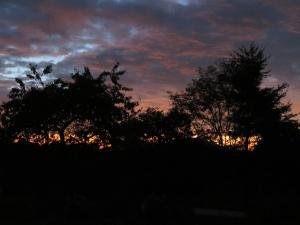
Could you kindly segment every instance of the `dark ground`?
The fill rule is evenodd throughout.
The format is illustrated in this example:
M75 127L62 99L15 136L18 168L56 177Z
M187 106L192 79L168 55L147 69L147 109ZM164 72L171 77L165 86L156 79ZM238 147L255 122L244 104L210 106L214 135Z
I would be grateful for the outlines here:
M55 145L44 147L29 146L23 145L1 146L0 157L0 224L11 225L45 225L77 224L83 225L106 224L123 224L138 225L149 224L191 225L195 224L216 225L238 225L299 224L300 220L299 189L298 181L300 168L299 159L296 153L297 147L277 146L280 150L274 149L260 149L253 153L240 152L216 149L196 142L194 143L181 143L165 145L137 146L121 150L108 150L100 151L87 146L64 146Z

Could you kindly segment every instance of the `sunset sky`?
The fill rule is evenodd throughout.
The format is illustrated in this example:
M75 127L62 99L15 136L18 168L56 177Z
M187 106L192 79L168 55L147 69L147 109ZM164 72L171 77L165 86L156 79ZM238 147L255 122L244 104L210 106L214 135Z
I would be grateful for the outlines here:
M225 56L237 47L254 41L266 49L266 53L270 56L269 63L272 75L265 81L264 85L274 85L287 81L290 85L287 100L292 101L294 112L300 112L300 0L97 0L0 0L0 101L7 99L6 95L11 87L15 85L14 77L24 77L29 63L35 63L43 65L50 63L54 64L54 72L52 76L66 78L76 68L80 69L84 66L89 66L93 72L99 73L104 70L110 70L116 61L121 63L121 67L127 71L123 78L123 83L135 90L131 94L145 106L153 106L165 109L169 104L167 91L179 91L184 89L187 83L197 76L197 68L206 66Z

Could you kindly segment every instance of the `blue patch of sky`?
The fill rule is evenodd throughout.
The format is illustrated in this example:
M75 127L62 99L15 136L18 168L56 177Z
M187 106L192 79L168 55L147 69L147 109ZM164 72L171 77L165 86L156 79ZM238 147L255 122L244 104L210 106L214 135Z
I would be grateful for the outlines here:
M130 27L129 31L130 37L132 37L138 34L139 31L138 30L136 27L132 26L133 27Z
M88 44L85 44L77 49L75 52L76 53L82 53L92 51L96 49L97 47L97 45L96 44L92 44L86 43Z
M25 72L28 71L28 67L26 66L21 65L17 65L16 62L21 62L26 64L33 63L38 64L43 62L47 63L54 64L58 63L62 61L67 57L65 56L54 56L46 55L42 55L40 56L22 57L18 57L7 60L3 63L6 65L14 65L5 68L2 74L1 73L2 78L9 79L13 79L16 77L26 77Z
M176 0L176 1L178 4L186 6L189 5L190 1L191 0Z
M57 56L45 55L41 55L39 56L22 57L21 57L18 59L24 62L33 63L47 62L56 64L57 63L58 63L64 60L66 57L65 55Z

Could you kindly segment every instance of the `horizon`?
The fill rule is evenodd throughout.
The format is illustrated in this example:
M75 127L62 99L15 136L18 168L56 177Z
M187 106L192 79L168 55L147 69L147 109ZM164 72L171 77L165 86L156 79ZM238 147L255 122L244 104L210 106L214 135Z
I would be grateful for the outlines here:
M53 64L54 71L48 79L53 79L53 75L62 78L68 77L75 68L81 69L85 66L89 67L94 74L98 74L112 67L115 62L120 62L122 68L127 71L121 82L134 90L130 93L145 108L149 106L157 107L163 110L167 109L170 104L167 91L179 92L185 88L187 83L197 76L197 68L207 66L222 58L237 47L254 41L259 45L265 47L267 55L271 56L269 60L270 76L263 84L267 86L273 86L279 83L287 82L290 86L286 100L291 102L294 114L300 112L300 64L298 60L300 56L300 27L297 13L300 9L300 3L295 2L259 0L249 2L244 0L234 2L226 0L219 1L193 0L160 0L150 2L145 0L85 1L44 1L37 4L33 1L0 1L0 14L2 29L0 33L0 101L6 100L9 89L14 86L16 77L22 78L26 77L27 65L32 62L42 66L49 63Z

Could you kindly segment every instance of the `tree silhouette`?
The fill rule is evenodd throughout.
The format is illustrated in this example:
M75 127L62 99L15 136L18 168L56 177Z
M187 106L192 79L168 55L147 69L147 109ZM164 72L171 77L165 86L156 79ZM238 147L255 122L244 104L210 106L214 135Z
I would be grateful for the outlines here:
M31 73L26 76L35 82L27 87L21 79L15 79L19 86L18 88L13 88L9 94L9 100L1 105L1 123L6 133L6 140L12 141L19 140L38 142L42 139L46 142L50 141L49 134L57 134L61 143L70 142L76 139L79 142L86 142L91 138L99 144L108 144L113 140L112 135L113 130L131 116L135 111L135 107L137 103L132 101L130 97L126 96L125 92L131 90L123 86L118 82L119 77L126 72L119 70L119 64L116 64L110 72L105 71L95 78L94 78L87 67L82 73L78 71L72 75L72 81L64 81L56 78L53 82L46 84L42 81L42 76L51 72L53 67L47 65L40 73L36 66L30 66Z
M283 84L273 87L262 87L262 81L271 74L267 69L267 58L264 54L264 50L251 43L248 47L242 47L232 53L225 59L204 69L199 68L199 77L191 82L183 93L171 94L170 96L173 106L169 111L165 112L153 108L149 108L143 112L136 111L137 102L133 101L131 96L125 94L132 89L123 86L118 80L126 72L119 69L119 62L109 71L105 71L94 77L86 66L83 71L77 71L71 75L71 81L56 79L49 83L44 82L43 77L52 72L52 66L48 65L44 68L39 68L35 65L30 65L30 71L27 75L28 80L24 81L19 78L14 79L19 87L12 88L9 94L9 100L1 105L0 112L1 128L0 132L2 139L9 142L20 141L42 143L50 143L56 140L62 143L94 143L100 146L135 144L142 142L169 143L177 140L190 138L194 136L217 144L221 146L234 146L247 151L252 144L261 141L265 143L271 142L275 137L279 139L297 139L299 131L299 123L294 119L295 115L291 113L291 104L282 102L287 92L287 85ZM286 137L288 133L294 133L290 137Z
M219 145L225 145L226 140L223 137L231 134L233 126L231 119L230 119L232 111L231 99L229 96L228 89L225 83L220 82L220 69L216 66L209 66L206 70L198 69L199 75L198 79L193 80L191 84L189 84L184 93L171 95L171 99L173 103L173 108L178 111L187 113L191 119L191 127L194 134L201 138L207 139L211 141L217 141Z
M291 113L291 105L282 103L287 91L287 84L282 84L277 87L265 88L261 86L263 79L270 75L267 69L267 59L264 54L264 50L252 43L247 47L242 47L230 54L228 58L215 65L209 67L205 70L199 69L199 77L190 84L189 84L184 93L171 95L171 99L174 107L189 114L192 119L192 129L198 135L222 145L234 145L239 144L241 148L248 150L252 138L263 139L267 139L279 132L282 124L288 124L294 127L298 126L297 120L292 119L296 116Z
M179 140L191 138L190 132L189 119L188 115L186 115L174 110L170 110L165 112L156 108L149 107L145 110L141 110L132 115L131 117L119 126L115 130L114 136L119 137L119 140L115 140L120 144L117 145L123 148L127 146L133 146L152 144L165 144L174 142Z
M154 108L147 108L147 110L143 112L138 115L138 120L140 129L139 130L139 136L143 141L155 143L169 143L177 140L189 138L191 137L190 132L189 119L188 115L179 112L173 109L167 112L164 112Z
M261 85L264 78L270 76L270 71L266 69L267 67L267 58L264 53L264 50L259 48L252 43L249 47L242 47L232 53L229 59L221 64L224 72L223 77L224 82L229 85L233 105L232 120L235 126L234 129L236 133L244 139L244 149L248 149L250 138L258 135L265 139L272 138L281 133L280 128L283 124L288 124L291 126L297 126L297 121L293 119L295 115L291 113L291 103L283 103L283 99L286 95L288 85L284 83L276 87L264 88Z
M53 84L47 86L43 89L38 85L43 84L41 79L41 75L37 72L37 68L34 66L29 66L33 74L37 75L38 79L38 84L33 85L27 88L24 83L21 79L17 78L16 77L16 81L19 85L18 89L13 87L9 94L9 101L1 105L1 121L3 128L5 131L5 136L4 140L12 141L16 138L29 140L31 135L34 134L45 136L48 131L47 121L49 116L56 105L50 103L53 103L52 98L56 99L55 93L53 90L56 86ZM35 76L28 74L33 77L31 78L35 80ZM49 95L49 91L51 92Z

